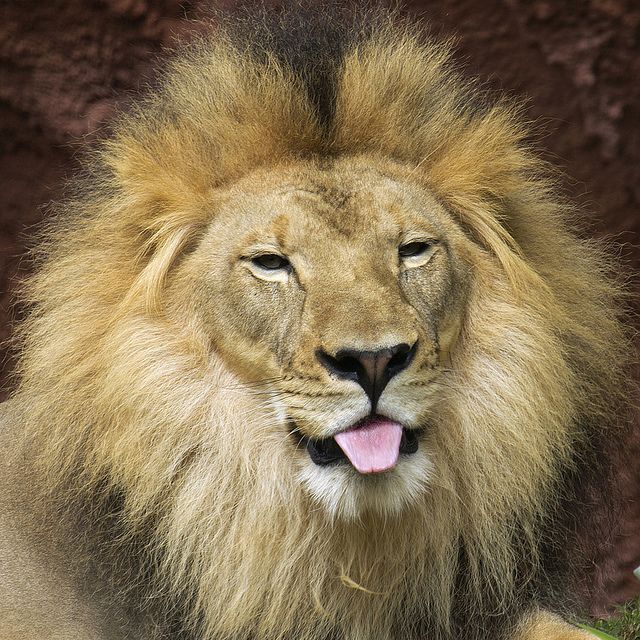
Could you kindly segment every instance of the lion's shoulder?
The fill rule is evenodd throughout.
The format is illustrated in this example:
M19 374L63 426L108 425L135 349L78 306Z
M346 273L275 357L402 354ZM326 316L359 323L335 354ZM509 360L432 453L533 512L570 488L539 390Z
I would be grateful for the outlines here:
M0 640L33 640L37 638L50 638L54 640L70 640L91 638L97 640L119 640L127 636L117 621L120 615L110 607L100 603L85 579L74 569L76 548L52 537L41 515L43 511L34 496L31 472L23 454L22 422L14 402L6 402L0 406L0 544Z

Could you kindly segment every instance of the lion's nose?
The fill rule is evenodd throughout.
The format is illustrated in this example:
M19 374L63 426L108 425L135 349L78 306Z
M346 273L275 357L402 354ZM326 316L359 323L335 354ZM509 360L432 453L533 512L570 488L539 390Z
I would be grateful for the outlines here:
M416 351L417 342L411 346L403 343L387 348L371 351L364 351L352 349L341 349L333 356L321 349L316 352L316 356L323 366L331 373L341 378L358 382L370 399L374 412L379 398L389 381L396 375L409 366Z

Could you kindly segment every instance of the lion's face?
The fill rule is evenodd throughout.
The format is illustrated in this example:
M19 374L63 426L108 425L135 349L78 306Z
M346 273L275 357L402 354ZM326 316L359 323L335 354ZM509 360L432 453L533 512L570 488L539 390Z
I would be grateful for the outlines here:
M467 239L435 197L410 181L409 169L363 158L258 171L215 196L213 220L187 265L197 310L212 338L213 347L231 369L276 409L284 446L290 449L291 464L313 495L334 510L339 507L353 514L370 505L393 511L411 499L427 481L431 465L427 451L430 417L438 402L438 381L459 333L469 277L462 256Z

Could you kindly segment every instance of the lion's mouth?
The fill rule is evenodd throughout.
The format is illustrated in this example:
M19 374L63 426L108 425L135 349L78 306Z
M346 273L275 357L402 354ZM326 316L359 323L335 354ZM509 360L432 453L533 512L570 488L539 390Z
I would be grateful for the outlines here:
M364 474L384 472L394 468L401 454L413 454L419 449L418 431L408 429L398 423L377 415L369 418L340 433L333 437L321 439L305 439L307 451L312 461L319 466L325 466L349 462L360 473Z

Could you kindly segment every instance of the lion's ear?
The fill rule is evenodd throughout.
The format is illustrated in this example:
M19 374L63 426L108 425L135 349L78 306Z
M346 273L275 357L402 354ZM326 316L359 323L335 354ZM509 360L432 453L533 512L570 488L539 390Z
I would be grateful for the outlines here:
M161 135L138 131L134 134L125 130L105 144L104 160L108 167L112 182L130 224L135 225L143 232L156 232L169 223L175 227L182 225L181 212L191 211L206 195L210 188L207 172L201 167L203 158L198 158L184 143L184 138L190 136L190 131L182 131L176 127L167 126Z
M110 184L106 185L116 204L110 213L123 219L111 227L119 229L121 236L118 240L128 251L136 268L136 275L122 303L122 311L129 310L133 304L152 314L160 313L162 305L162 293L168 272L176 259L206 223L211 214L207 203L210 192L203 171L195 169L193 157L189 156L179 131L168 126L161 136L146 135L144 131L131 134L125 130L104 144L102 161L107 165Z

